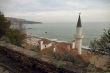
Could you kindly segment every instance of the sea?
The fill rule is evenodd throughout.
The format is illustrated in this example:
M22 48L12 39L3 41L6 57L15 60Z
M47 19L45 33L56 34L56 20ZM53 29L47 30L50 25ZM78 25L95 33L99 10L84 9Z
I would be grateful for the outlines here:
M77 23L75 22L60 22L52 23L53 22L49 23L35 24L23 24L23 25L25 28L25 30L28 36L29 35L39 37L43 37L53 39L58 39L58 40L71 42L76 39L75 38L76 27ZM109 29L110 27L110 22L83 22L82 24L83 30L83 34L84 36L83 41L83 45L88 46L91 44L89 43L95 39L99 39L102 34L103 34L104 30L105 29Z

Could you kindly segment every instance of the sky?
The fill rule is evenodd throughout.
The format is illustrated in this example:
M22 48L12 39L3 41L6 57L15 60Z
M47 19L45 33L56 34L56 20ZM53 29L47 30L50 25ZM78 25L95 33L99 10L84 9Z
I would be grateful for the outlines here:
M29 20L45 22L72 22L77 21L78 15L80 11L81 13L81 17L82 21L86 22L91 21L89 22L102 21L106 21L104 22L110 21L110 0L0 0L0 10L6 15L4 16L12 17L23 18Z

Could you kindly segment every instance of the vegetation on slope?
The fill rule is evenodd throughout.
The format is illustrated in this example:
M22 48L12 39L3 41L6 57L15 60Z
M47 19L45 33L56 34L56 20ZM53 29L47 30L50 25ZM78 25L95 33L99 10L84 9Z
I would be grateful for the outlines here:
M95 40L91 42L90 47L92 48L92 52L96 54L109 55L110 55L110 27L109 29L104 31L102 37L101 35L100 39L95 39Z
M8 42L9 42L16 45L21 46L24 39L25 39L26 35L22 30L18 29L14 29L10 28L11 25L10 20L9 22L1 11L0 13L0 40L2 40Z
M109 60L107 64L105 66L109 69L106 69L110 71L110 28L107 30L108 29L104 30L103 35L99 38L101 39L96 39L94 40L90 43L91 51L94 55L99 55L100 57L104 56L104 55L109 57L108 60ZM103 60L103 59L102 58L102 60Z

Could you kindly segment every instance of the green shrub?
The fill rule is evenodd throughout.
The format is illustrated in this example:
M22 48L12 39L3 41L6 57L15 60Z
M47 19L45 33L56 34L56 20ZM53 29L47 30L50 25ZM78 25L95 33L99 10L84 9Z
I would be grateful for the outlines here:
M21 46L23 42L23 41L26 37L26 34L23 34L25 33L20 30L16 29L11 29L9 32L8 31L6 36L9 38L9 42L16 45Z
M5 35L6 35L6 32L8 32L10 28L11 23L9 23L11 22L7 20L2 12L0 10L0 38Z
M60 53L54 52L56 53L52 53L51 56L52 58L63 61L68 61L74 63L74 58L71 54L65 53Z
M39 52L40 52L40 50L39 46L32 46L30 50L32 51Z
M91 41L90 45L91 51L91 53L96 54L102 56L102 55L106 55L110 56L110 31L110 27L109 29L105 29L102 35L99 39L94 39L96 40ZM110 70L110 61L108 61L107 65L105 66L109 68L107 69ZM109 56L109 60L110 60L110 58Z
M7 20L3 13L1 11L0 14L0 40L4 41L9 42L16 45L21 46L23 41L26 37L26 35L23 31L23 30L16 29L12 29L10 28L11 24L11 22Z
M73 55L68 52L61 53L57 52L52 53L48 54L54 59L61 61L67 61L72 63L76 65L83 66L87 66L88 65L85 61L84 63L84 59L83 61L78 55Z

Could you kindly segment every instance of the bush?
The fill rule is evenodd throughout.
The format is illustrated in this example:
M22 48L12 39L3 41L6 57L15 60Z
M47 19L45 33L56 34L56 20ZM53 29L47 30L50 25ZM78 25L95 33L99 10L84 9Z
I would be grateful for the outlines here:
M30 50L33 51L37 52L38 54L40 51L40 50L39 46L32 46Z
M110 28L107 30L105 30L100 38L101 39L96 39L91 42L90 45L91 51L95 54L108 55L110 55Z
M16 45L21 46L23 41L26 37L26 35L23 31L23 30L16 29L12 29L10 28L11 24L11 22L7 20L2 12L0 12L0 40L4 41L9 42Z
M58 53L60 52L55 52L53 53L52 53L48 56L50 56L54 59L62 61L67 61L72 63L76 65L83 66L87 66L88 64L78 55L74 55L68 52Z
M7 21L7 20L4 16L2 12L0 12L0 38L5 35L6 35L6 32L8 32L10 28L11 23L9 22L11 21Z
M63 61L68 61L74 63L74 58L71 54L65 53L60 53L54 52L56 53L52 53L51 56L52 58Z
M101 55L99 56L105 55L110 56L110 31L110 27L107 31L107 29L103 32L102 36L98 39L93 40L90 44L91 52L94 54ZM110 61L108 61L108 64L106 65L108 68L109 71L110 69ZM109 60L110 60L110 58L109 56Z
M6 36L9 38L9 42L16 45L21 46L23 42L23 41L26 37L26 33L25 35L21 30L15 29L11 29L9 32L8 31Z

